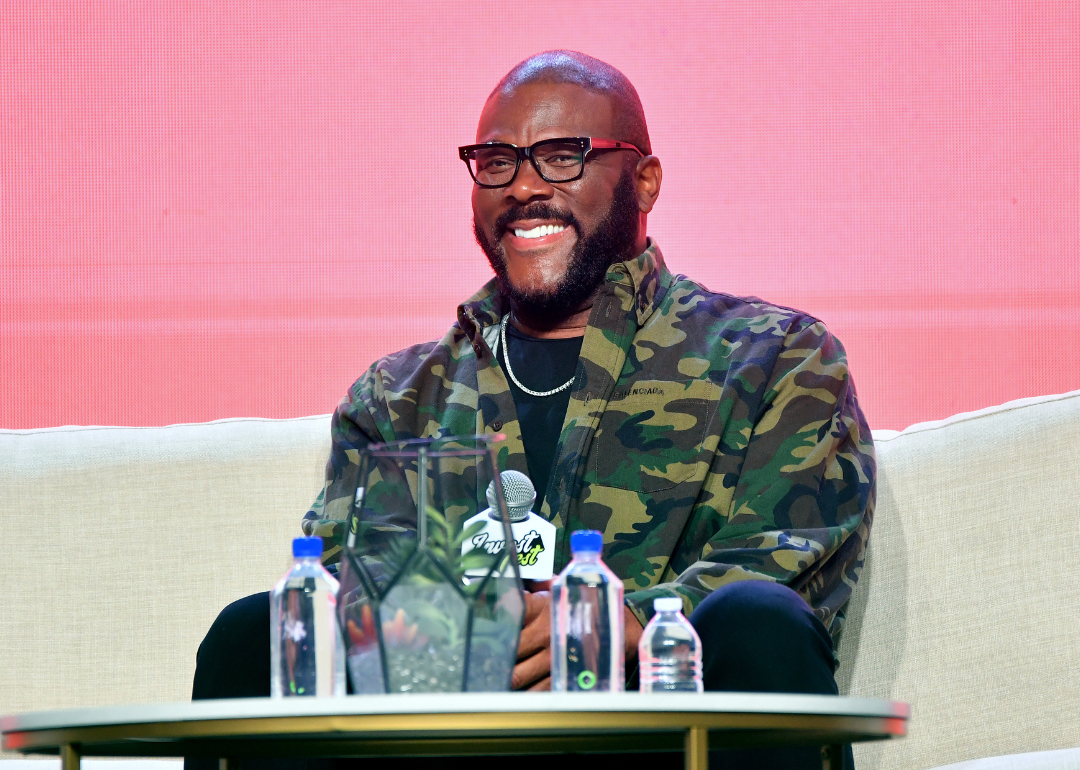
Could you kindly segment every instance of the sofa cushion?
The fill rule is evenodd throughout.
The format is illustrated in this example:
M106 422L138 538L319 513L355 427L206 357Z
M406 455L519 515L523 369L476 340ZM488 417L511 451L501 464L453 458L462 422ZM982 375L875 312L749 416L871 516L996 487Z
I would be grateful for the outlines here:
M840 647L841 666L838 677L843 693L906 700L913 708L907 739L855 747L858 770L915 770L978 757L1071 747L1080 735L1080 517L1080 391L1064 395L1019 401L938 422L917 425L877 441L879 467L878 502L865 569L855 592Z
M0 637L0 714L31 710L137 702L188 700L198 645L217 613L228 603L247 594L271 588L291 562L289 540L300 533L300 518L320 490L329 446L329 415L291 420L236 419L159 428L67 428L0 432L0 553L5 561L4 614Z
M1062 750L1017 754L967 761L940 767L934 770L1080 770L1080 747Z

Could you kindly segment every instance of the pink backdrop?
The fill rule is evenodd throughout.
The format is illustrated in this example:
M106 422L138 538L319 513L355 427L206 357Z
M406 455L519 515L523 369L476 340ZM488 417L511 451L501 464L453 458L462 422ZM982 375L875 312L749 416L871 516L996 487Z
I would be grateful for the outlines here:
M357 375L378 355L440 334L453 320L456 305L491 275L470 234L469 179L455 148L472 140L481 103L503 72L530 53L558 46L583 50L621 68L639 88L666 178L650 227L672 267L715 289L799 307L824 319L845 344L871 426L890 429L1020 397L1080 388L1080 2L1060 2L719 3L587 2L326 3L232 2L5 2L0 13L0 427L100 424L154 425L235 416L284 417L330 411ZM416 159L409 169L398 162L406 150Z

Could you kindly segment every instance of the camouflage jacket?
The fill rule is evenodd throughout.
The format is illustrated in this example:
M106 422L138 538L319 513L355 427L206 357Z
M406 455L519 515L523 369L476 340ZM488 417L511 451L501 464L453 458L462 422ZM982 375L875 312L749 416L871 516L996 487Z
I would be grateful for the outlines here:
M569 532L587 527L604 533L603 560L624 580L627 604L643 623L651 616L654 597L680 595L688 614L711 591L734 580L774 580L796 589L835 636L840 631L844 606L861 571L874 505L875 458L870 432L859 408L842 347L820 321L793 310L713 292L668 271L653 242L638 258L611 266L590 317L541 515L557 524L556 573L569 561ZM324 489L304 518L303 531L324 537L324 563L337 562L361 449L370 441L500 432L508 437L499 450L499 467L528 472L512 394L494 351L506 303L493 281L458 309L458 321L441 340L415 346L378 360L350 389L332 419L332 446Z

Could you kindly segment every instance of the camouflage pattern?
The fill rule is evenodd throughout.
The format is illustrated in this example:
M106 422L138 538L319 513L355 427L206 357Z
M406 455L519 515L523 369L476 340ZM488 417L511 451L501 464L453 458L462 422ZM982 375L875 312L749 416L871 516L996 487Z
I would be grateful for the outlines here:
M774 580L796 589L835 636L840 630L845 605L861 571L874 505L875 458L870 432L859 408L843 348L820 321L794 310L713 292L668 271L654 241L648 249L636 259L612 266L590 316L542 514L557 526L556 572L569 561L569 531L588 528L604 532L604 561L624 580L627 604L644 624L652 614L652 600L659 596L681 596L687 615L711 591L734 580ZM512 395L494 351L506 303L493 281L459 308L458 321L440 341L418 345L379 360L354 384L333 417L331 453L324 490L304 519L304 532L325 538L324 562L338 561L349 500L355 488L359 451L370 441L500 432L508 437L499 450L499 468L528 471Z

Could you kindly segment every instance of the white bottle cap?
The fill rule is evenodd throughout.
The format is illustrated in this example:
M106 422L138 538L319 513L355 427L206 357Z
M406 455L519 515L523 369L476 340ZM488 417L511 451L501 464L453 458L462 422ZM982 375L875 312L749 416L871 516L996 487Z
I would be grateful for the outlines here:
M684 608L682 599L673 597L663 597L654 599L653 604L654 611L661 612L680 611Z

